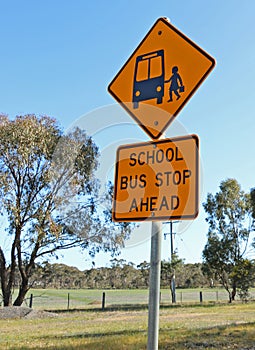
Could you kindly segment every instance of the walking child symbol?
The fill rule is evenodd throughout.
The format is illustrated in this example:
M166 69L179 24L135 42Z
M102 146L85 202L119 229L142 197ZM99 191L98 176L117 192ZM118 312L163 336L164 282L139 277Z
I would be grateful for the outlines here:
M184 92L184 87L181 76L180 75L178 72L178 67L176 66L175 65L172 69L172 76L167 80L164 82L166 83L170 82L169 93L169 100L166 102L172 102L173 100L173 95L172 97L173 91L177 98L175 99L178 100L179 100L181 96L180 95L179 92L180 92ZM178 93L178 89L179 91Z

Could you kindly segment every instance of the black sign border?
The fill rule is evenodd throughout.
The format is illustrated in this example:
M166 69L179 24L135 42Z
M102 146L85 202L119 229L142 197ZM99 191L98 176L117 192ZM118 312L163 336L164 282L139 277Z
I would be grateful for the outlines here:
M183 220L190 220L194 219L198 216L199 210L199 137L194 134L188 135L178 137L170 138L154 141L123 145L118 147L117 151L115 169L114 193L113 200L112 219L116 222L128 222L151 221L160 221ZM195 163L196 173L196 182L195 186L196 186L195 210L193 215L173 216L160 216L156 217L152 216L147 216L136 218L116 218L116 209L117 187L117 181L119 174L119 161L120 159L119 154L122 149L136 148L137 147L155 145L166 143L174 143L180 141L189 140L194 138L196 145L196 153L195 157L196 165Z

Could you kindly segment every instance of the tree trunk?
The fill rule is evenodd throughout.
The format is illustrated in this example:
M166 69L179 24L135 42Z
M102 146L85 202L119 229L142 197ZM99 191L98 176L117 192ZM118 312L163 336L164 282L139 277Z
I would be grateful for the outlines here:
M12 304L12 288L6 283L6 279L4 282L2 279L2 270L1 272L1 288L2 292L3 306L11 306ZM5 270L5 275L7 275L6 271Z
M28 277L29 275L29 271L30 267L27 265L28 266L23 265L22 257L21 244L20 238L21 234L21 230L20 228L16 230L18 231L17 237L18 237L16 245L17 249L17 254L18 266L21 279L21 283L19 288L19 292L17 297L13 304L15 306L21 306L23 302L27 292L29 289L28 283L29 279Z
M28 283L28 279L26 278L27 279L23 279L21 284L19 288L19 292L17 297L13 304L15 306L21 306L29 289Z
M173 274L170 279L170 289L171 293L172 303L176 303L176 297L175 282L175 274Z
M7 281L8 276L8 272L7 270L5 257L3 251L1 247L0 248L0 271L1 287L3 303L4 306L10 306L12 301L12 296L10 283L9 285Z
M228 292L229 296L229 303L232 303L232 293L230 292Z
M233 302L235 299L236 294L237 290L236 285L234 285L232 291L231 295L232 297Z

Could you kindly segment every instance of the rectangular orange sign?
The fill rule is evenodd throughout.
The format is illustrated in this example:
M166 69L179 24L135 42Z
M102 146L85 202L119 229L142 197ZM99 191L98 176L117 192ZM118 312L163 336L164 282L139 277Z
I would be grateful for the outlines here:
M115 184L113 208L113 220L118 221L170 220L175 219L192 219L196 218L198 214L199 174L199 140L197 135L187 135L185 136L153 142L147 142L120 146L117 151L117 156L115 172Z

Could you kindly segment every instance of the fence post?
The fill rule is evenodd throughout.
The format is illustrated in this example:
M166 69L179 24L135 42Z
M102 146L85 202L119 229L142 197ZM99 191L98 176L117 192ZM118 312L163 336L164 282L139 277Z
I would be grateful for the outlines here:
M183 301L183 294L184 293L180 292L180 298L181 304Z
M216 293L216 299L218 303L219 298L219 294L217 290Z
M33 294L30 295L29 307L32 308L33 300Z
M70 304L70 293L68 293L67 306L67 310L69 310Z
M105 292L103 292L102 297L102 310L105 310Z
M201 290L199 294L200 294L200 303L204 302L203 301L203 297L202 292Z

